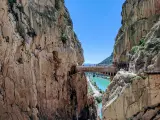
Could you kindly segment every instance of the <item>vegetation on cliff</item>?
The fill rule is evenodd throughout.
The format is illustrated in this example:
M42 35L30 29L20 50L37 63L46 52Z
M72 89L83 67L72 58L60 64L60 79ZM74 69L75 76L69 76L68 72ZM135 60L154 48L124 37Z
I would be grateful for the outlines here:
M121 28L120 28L115 40L115 43L113 55L114 57L113 61L119 63L124 62L128 62L128 53L132 48L133 46L137 46L145 37L150 31L150 30L153 26L158 20L160 15L160 4L159 0L142 0L138 1L134 0L126 0L122 8L122 24Z
M83 55L83 51L76 35L73 30L73 24L67 9L64 4L64 0L0 0L0 38L0 109L0 120L36 120L40 119L49 120L63 120L92 119L92 120L96 119L96 109L92 101L89 105L87 93L87 83L84 74L70 74L71 67L78 64L81 66L84 60Z
M113 60L113 52L111 55L97 65L103 65L108 66L106 65L111 65Z
M116 38L114 49L113 61L119 64L125 62L129 63L128 69L129 71L122 70L118 72L109 86L105 93L103 97L103 116L104 120L112 119L123 120L127 119L132 120L140 120L138 119L147 120L156 120L160 119L159 113L160 95L159 81L160 79L160 0L142 0L138 1L134 0L128 0L123 4L122 15L122 26L120 29Z

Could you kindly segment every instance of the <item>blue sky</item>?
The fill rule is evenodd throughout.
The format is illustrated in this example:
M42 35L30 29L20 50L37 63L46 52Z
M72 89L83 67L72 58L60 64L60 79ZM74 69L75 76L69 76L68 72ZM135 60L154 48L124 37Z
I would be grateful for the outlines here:
M122 5L124 2L124 0L65 0L65 3L70 13L72 21L73 21L74 29L82 45L84 51L85 63L93 63L95 64L100 62L106 58L112 53L114 44L115 38L121 25L121 15Z

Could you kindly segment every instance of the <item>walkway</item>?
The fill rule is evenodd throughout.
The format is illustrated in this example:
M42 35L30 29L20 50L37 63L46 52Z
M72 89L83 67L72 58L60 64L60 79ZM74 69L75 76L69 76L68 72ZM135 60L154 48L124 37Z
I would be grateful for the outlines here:
M76 71L79 72L97 72L109 75L110 76L115 76L115 75L117 72L117 67L116 67L112 65L110 66L76 66Z

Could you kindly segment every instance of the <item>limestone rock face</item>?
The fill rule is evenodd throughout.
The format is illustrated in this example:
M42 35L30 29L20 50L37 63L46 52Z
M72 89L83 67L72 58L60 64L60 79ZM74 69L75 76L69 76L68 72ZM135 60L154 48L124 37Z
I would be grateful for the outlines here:
M35 120L39 119L48 120L67 120L76 119L81 111L86 112L83 108L87 107L87 83L83 74L72 74L71 67L78 64L81 65L83 62L83 51L79 42L72 28L72 22L68 12L64 5L64 1L62 0L0 0L0 120ZM79 119L84 116L80 115ZM87 114L84 118L87 119Z
M159 120L160 116L159 118L160 106L159 107L160 100L160 87L159 89L160 81L160 75L150 75L145 79L143 79L139 77L135 77L131 76L127 78L134 78L131 83L128 83L128 86L124 85L125 86L121 87L121 90L117 91L118 87L114 90L112 87L112 91L114 91L111 95L108 95L111 97L106 97L105 95L105 98L111 98L112 95L112 99L108 99L108 101L103 103L103 120L128 120L126 119L135 120L140 120L138 119L145 120L151 120L151 118L153 118L152 120ZM121 74L120 73L121 79L118 79L117 83L120 83L125 78L121 77L125 75ZM116 94L113 97L113 93ZM125 83L126 85L126 82L124 82ZM110 87L109 90L110 92Z
M131 57L130 63L129 72L121 71L119 71L115 77L114 76L113 80L106 91L103 97L103 116L104 120L123 120L127 119L134 120L156 120L160 119L159 115L160 109L160 86L159 88L160 82L160 75L154 73L159 73L160 68L159 64L160 47L160 40L159 36L160 34L159 30L160 26L160 21L158 21L152 28L149 33L145 36L145 42L144 46L138 46L137 50ZM148 74L145 74L146 71Z
M137 46L137 50L136 51L132 56L130 62L131 63L129 67L130 71L136 72L140 74L141 73L146 71L151 72L156 72L160 71L160 18L157 23L152 27L150 31L146 36L144 39L146 42L144 45L145 46Z
M105 93L103 97L103 120L160 120L159 112L160 114L160 73L159 75L160 69L160 10L160 0L126 0L123 6L122 15L123 19L122 22L122 26L117 36L115 45L114 50L114 62L120 63L127 62L129 63L129 71L127 72L123 71L119 71L109 86Z
M133 46L138 45L140 41L144 39L143 37L145 37L153 26L157 21L160 15L160 1L158 0L125 0L127 1L123 4L122 13L122 25L116 38L114 49L114 62L119 62L117 63L129 61L128 60L128 56L127 56L130 50L131 50Z
M125 88L129 86L132 81L136 76L136 74L124 71L125 70L120 70L122 71L119 71L113 79L112 82L111 82L103 96L103 98L104 98L102 102L104 107L108 106L110 104L110 100L111 101L117 98L122 93Z
M136 120L142 119L143 120L158 120L159 118L159 114L160 108L159 103L160 105L160 86L159 88L160 82L160 75L154 73L158 73L160 69L159 63L160 47L160 40L159 36L160 34L159 30L160 26L160 22L158 19L158 22L152 27L150 31L145 37L145 42L144 46L138 46L137 50L131 57L130 63L129 72L121 71L117 73L104 95L103 100L103 116L104 120L123 120L127 119ZM145 72L148 73L148 74L145 74Z

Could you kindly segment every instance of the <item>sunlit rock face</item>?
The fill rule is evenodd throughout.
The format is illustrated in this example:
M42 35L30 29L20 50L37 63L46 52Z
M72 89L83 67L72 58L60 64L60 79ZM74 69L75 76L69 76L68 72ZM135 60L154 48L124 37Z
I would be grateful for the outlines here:
M116 41L114 48L114 62L120 63L127 62L129 63L129 71L119 71L113 79L113 80L104 94L103 99L103 120L160 120L159 112L160 114L160 54L160 0L126 0L123 6L122 13L123 20L122 21L122 26L117 36Z
M160 73L159 75L160 67L160 63L159 65L160 57L160 36L159 38L160 32L159 33L160 27L160 21L158 20L153 26L150 31L145 37L145 42L144 46L138 46L138 48L134 54L131 57L129 69L131 71L125 72L127 71L122 71L118 72L116 76L113 79L113 80L106 91L103 97L103 116L104 120L126 120L124 119L137 120L141 119L144 120L156 120L160 119L159 113L160 109L160 100L159 102L160 96Z
M119 31L115 41L114 52L114 62L119 62L117 63L129 61L128 60L128 54L130 50L131 50L133 46L138 45L141 40L143 40L146 35L157 21L160 15L160 1L158 0L126 0L124 4L123 3L122 14L122 26Z
M132 53L130 60L129 70L138 74L140 74L144 72L159 72L160 70L160 19L159 19L156 24L154 24L152 28L151 28L149 33L146 35L144 39L145 43L144 45L137 46L136 52L134 53Z
M160 118L159 114L160 108L160 100L159 102L160 96L160 87L159 89L160 81L160 75L150 75L145 79L139 78L141 77L136 77L135 75L131 75L131 73L127 73L124 75L123 73L119 73L114 79L114 83L117 79L117 83L114 84L117 85L117 89L114 89L115 86L109 86L109 92L106 92L105 95L105 99L103 99L103 120L151 120L159 120ZM128 82L127 80L125 81L125 78L129 78L128 79ZM119 79L116 78L119 77ZM121 84L121 85L118 84L122 83ZM105 100L106 98L107 102Z
M72 28L72 21L67 10L64 5L64 1L62 0L0 0L0 120L35 120L39 119L44 120L67 120L76 119L77 117L87 119L89 114L82 115L81 112L86 113L87 101L87 83L84 75L80 74L72 75L70 71L73 65L81 65L83 62L83 51L79 42Z

